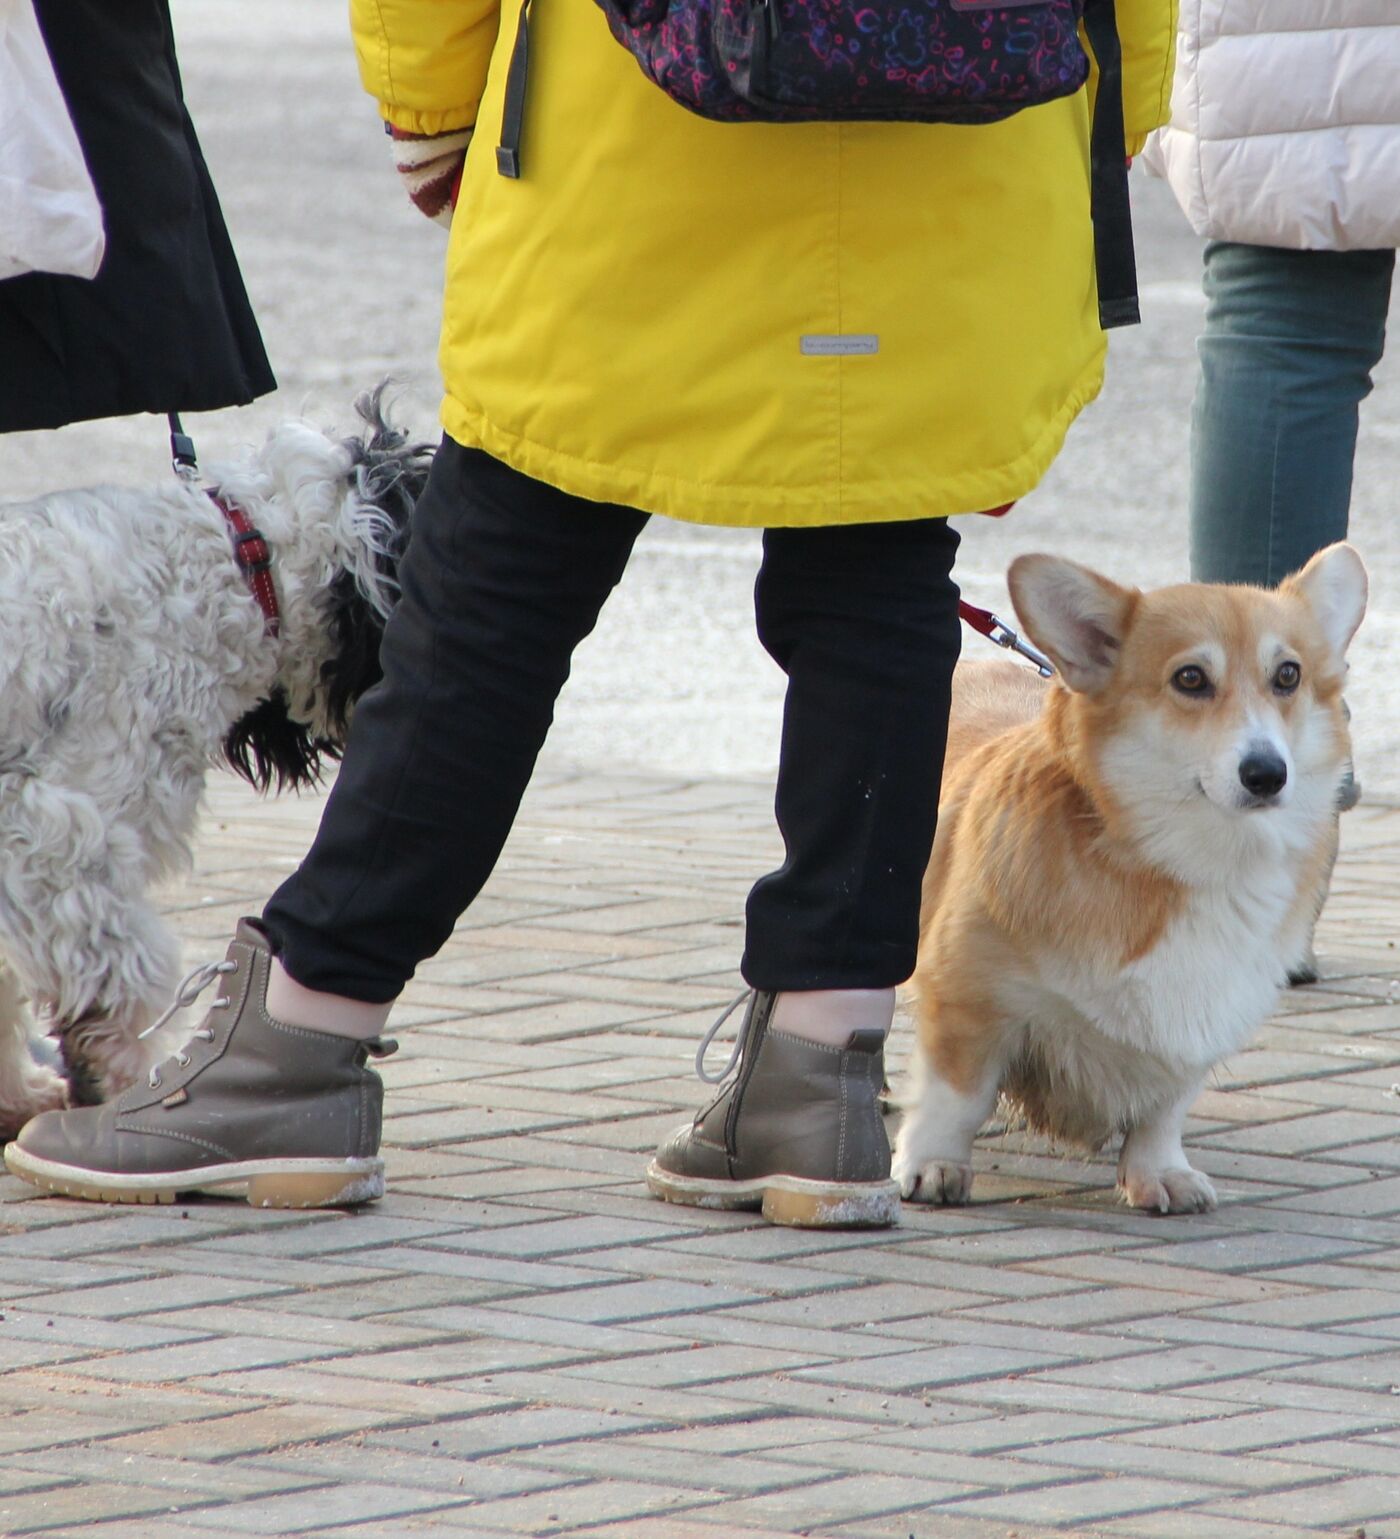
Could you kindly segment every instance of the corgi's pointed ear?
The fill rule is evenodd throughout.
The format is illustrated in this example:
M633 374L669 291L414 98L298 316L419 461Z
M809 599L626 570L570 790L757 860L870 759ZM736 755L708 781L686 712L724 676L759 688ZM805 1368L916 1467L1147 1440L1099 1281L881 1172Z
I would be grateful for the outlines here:
M1360 556L1352 546L1343 542L1331 545L1316 554L1300 572L1289 578L1281 586L1282 591L1299 593L1311 608L1340 663L1365 613L1368 591L1367 573Z
M1008 583L1015 610L1031 639L1050 657L1067 685L1073 690L1092 694L1105 687L1114 670L1136 596L1135 590L1123 588L1078 564L1048 555L1035 554L1018 557L1009 568Z

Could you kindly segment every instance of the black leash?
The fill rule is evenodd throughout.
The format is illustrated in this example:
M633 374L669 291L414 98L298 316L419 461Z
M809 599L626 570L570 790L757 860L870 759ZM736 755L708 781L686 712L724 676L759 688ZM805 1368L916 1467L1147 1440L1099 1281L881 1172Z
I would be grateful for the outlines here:
M170 434L170 443L173 471L183 480L193 482L199 478L198 462L193 439L184 432L178 413L169 412L167 418Z

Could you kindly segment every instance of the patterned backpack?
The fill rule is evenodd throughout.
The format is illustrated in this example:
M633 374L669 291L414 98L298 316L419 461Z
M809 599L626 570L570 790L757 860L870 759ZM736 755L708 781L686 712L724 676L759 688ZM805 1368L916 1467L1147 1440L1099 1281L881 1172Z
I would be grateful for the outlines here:
M1112 0L597 0L616 39L634 56L645 76L681 105L706 118L722 121L900 120L933 123L989 123L1080 90L1089 74L1089 58L1080 40L1081 20L1099 71L1092 137L1092 204L1101 324L1105 329L1139 321L1129 205L1122 105L1121 54ZM528 51L528 0L523 0L508 78L498 168L503 176L518 177Z

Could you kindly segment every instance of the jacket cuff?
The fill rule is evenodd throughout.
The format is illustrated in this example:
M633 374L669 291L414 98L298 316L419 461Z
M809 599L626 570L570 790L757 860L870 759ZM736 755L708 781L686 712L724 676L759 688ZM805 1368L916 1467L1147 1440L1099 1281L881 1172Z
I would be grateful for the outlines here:
M476 121L476 107L464 107L436 110L415 110L379 102L380 117L393 128L419 135L434 135L452 131L474 128Z

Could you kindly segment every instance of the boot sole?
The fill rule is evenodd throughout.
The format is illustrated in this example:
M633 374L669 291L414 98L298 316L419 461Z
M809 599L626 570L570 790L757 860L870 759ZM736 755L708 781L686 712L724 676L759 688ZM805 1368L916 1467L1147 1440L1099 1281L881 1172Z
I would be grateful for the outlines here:
M12 1142L4 1150L5 1163L13 1175L53 1194L109 1203L170 1204L180 1196L197 1193L221 1196L244 1196L251 1206L266 1208L315 1208L358 1205L384 1196L384 1164L380 1158L258 1160L204 1167L196 1171L130 1175L92 1171L40 1158Z
M890 1227L899 1223L901 1207L900 1189L895 1181L851 1183L821 1182L782 1174L748 1181L711 1180L680 1175L664 1169L653 1160L645 1174L650 1193L667 1202L722 1211L759 1210L767 1221L778 1225L807 1228Z

